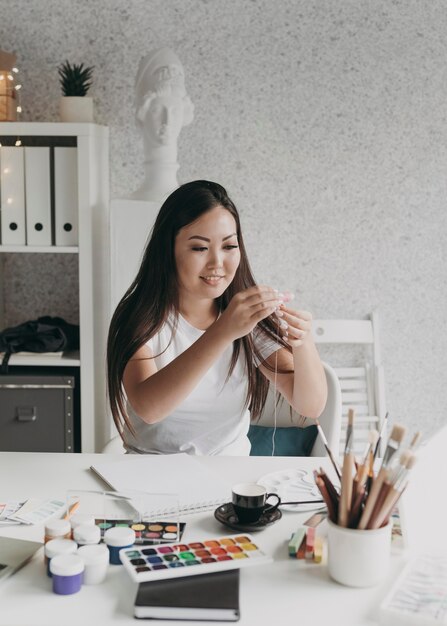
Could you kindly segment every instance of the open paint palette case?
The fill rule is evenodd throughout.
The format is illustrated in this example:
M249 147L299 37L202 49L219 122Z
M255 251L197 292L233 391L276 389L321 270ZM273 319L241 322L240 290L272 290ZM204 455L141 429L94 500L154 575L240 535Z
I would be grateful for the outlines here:
M186 524L179 521L179 507L177 494L170 494L150 493L137 491L115 492L93 491L78 491L70 490L67 494L67 509L75 514L89 518L93 518L95 523L100 529L102 538L106 530L113 527L128 527L135 531L136 539L136 545L148 545L168 543L180 541Z
M95 524L101 529L101 539L107 529L114 527L128 527L135 531L136 538L135 543L138 545L151 545L161 543L168 543L179 540L183 533L186 523L173 521L162 521L158 520L152 521L142 520L136 521L132 519L104 519L100 518L95 520Z

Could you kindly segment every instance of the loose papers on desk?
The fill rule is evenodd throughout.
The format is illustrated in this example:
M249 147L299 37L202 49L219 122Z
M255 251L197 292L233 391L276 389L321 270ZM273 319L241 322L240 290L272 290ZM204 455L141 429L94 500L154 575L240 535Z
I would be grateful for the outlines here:
M31 524L44 523L49 519L55 517L59 517L66 511L66 502L55 499L43 500L29 499L23 502L10 501L5 503L0 503L0 526L4 526L14 524Z

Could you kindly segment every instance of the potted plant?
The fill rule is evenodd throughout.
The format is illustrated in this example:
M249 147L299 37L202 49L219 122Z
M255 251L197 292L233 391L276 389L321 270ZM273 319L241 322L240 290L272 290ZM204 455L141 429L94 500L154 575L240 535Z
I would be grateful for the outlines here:
M60 83L62 88L63 96L60 101L60 120L63 122L93 122L93 99L86 95L92 83L91 82L93 67L84 67L84 63L78 64L71 64L66 60L58 69Z

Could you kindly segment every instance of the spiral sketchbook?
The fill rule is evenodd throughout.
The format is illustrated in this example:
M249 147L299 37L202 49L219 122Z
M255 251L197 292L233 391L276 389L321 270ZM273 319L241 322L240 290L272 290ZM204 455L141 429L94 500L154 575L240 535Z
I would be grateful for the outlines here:
M211 510L231 499L231 486L224 482L221 477L204 467L190 455L184 454L174 454L172 455L149 455L133 456L125 455L112 461L98 462L91 466L92 470L113 489L121 493L138 491L153 495L154 507L151 511L152 514L166 515L180 513L193 513L202 511ZM177 494L178 509L160 506L163 494ZM157 494L161 495L157 502Z

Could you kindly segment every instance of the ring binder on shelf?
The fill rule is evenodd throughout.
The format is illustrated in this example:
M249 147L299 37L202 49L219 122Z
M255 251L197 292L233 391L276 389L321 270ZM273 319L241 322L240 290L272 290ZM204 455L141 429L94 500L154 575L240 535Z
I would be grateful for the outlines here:
M54 182L55 204L55 242L57 246L74 246L78 245L78 190L77 157L77 148L71 147L54 147Z
M50 149L47 147L25 147L25 179L26 201L26 239L28 245L49 246L52 244L51 220L51 200L50 177Z
M1 241L2 245L23 245L26 243L25 220L25 195L24 172L24 153L22 147L2 146L0 151L1 165L0 169L1 173L0 177L1 183L1 230L2 234Z

